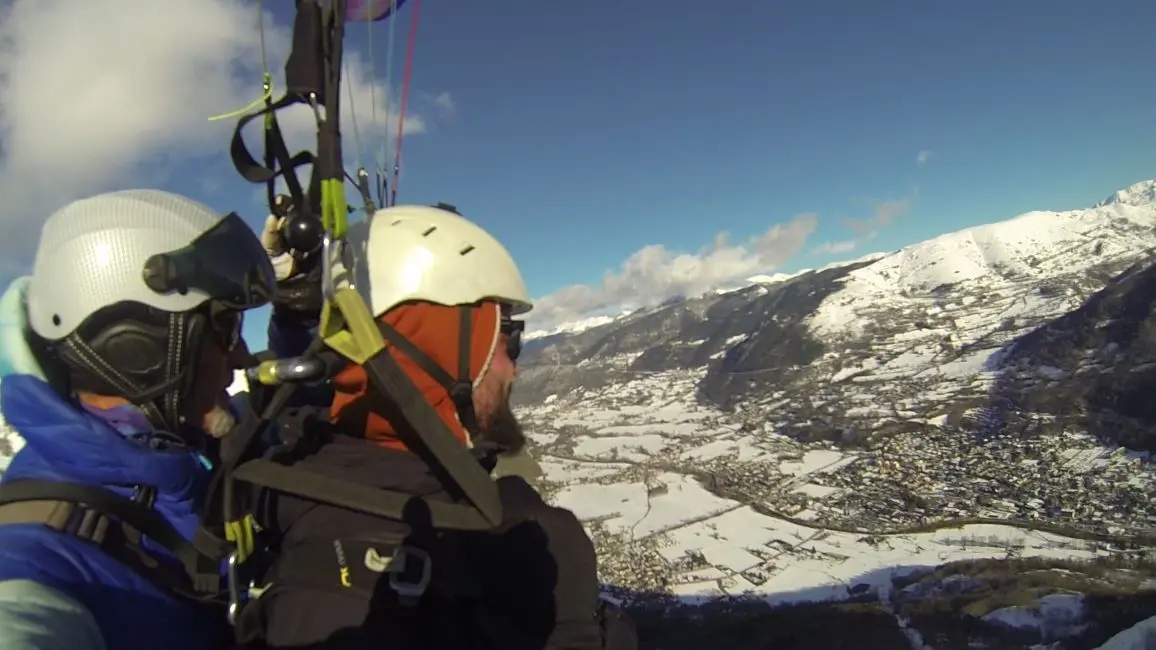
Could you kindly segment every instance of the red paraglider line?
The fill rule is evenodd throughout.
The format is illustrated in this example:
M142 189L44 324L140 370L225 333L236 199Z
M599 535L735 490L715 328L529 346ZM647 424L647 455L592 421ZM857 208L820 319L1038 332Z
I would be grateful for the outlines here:
M396 145L394 170L390 204L395 206L399 179L399 175L402 151L403 132L407 101L410 88L411 73L421 0L413 0L411 7L412 14L408 41L406 58L404 68Z

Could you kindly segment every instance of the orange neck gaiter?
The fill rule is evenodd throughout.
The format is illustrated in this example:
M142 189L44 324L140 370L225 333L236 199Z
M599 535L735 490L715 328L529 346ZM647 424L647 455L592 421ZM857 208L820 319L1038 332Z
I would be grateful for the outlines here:
M398 436L396 426L400 413L382 396L371 394L367 373L361 366L349 365L334 378L335 397L331 406L332 421L341 429L351 432L364 432L364 437L386 448L408 450L407 446ZM451 307L425 302L415 302L399 306L381 316L380 320L390 325L453 377L458 378L460 307ZM388 351L454 435L465 445L471 445L468 433L459 421L457 410L446 387L430 376L416 363L395 347L389 346ZM475 383L487 371L499 338L500 308L497 303L488 301L472 308L472 318L469 380Z

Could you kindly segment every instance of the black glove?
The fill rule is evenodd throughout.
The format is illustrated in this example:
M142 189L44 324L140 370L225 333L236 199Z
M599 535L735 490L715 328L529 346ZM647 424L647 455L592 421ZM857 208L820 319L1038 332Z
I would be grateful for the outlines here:
M264 247L272 262L277 280L277 288L273 301L274 317L291 320L312 328L319 322L323 301L321 282L322 276L321 251L318 247L308 251L301 251L290 247L286 239L284 226L293 216L282 217L275 215L268 215L261 238Z

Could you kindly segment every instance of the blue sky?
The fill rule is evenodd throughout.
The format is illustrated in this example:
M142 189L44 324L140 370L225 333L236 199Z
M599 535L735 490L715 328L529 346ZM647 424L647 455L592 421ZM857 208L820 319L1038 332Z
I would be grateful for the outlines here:
M717 272L677 253L699 254L724 230L738 249L722 254L737 274L761 265L787 271L894 248L966 226L1003 219L1028 210L1082 208L1135 181L1156 177L1156 89L1151 68L1156 61L1156 5L1149 1L985 0L972 2L813 0L805 2L642 0L628 3L515 0L482 3L424 0L413 71L414 112L425 120L426 132L406 137L400 202L449 201L489 229L514 252L534 296L548 296L569 285L588 285L549 302L553 319L575 316L579 306L609 308L636 288L641 301L700 285L664 278L671 270ZM175 170L158 183L244 214L256 225L263 216L251 187L239 180L225 161L226 136L218 153L186 161L173 154ZM361 25L351 29L350 46L384 66L388 28L379 22L370 44ZM398 13L394 80L398 82L412 5ZM794 221L797 230L747 245L749 239L806 212L816 220ZM452 99L453 112L433 110L438 95ZM278 22L287 23L289 2L275 4ZM345 126L347 147L354 148L351 127Z
M933 2L928 0L769 2L751 0L546 3L534 0L483 3L426 2L414 72L417 87L452 93L459 116L434 134L409 140L402 194L406 201L450 200L485 223L514 251L536 296L568 284L591 282L648 243L694 252L723 229L742 239L800 212L818 212L820 223L809 244L851 239L841 219L870 219L873 203L910 199L911 208L868 247L885 250L968 225L1000 219L1028 210L1087 206L1121 186L1156 176L1156 88L1152 72L1156 59L1156 4L1149 2L1025 1ZM786 266L806 266L823 260L803 253ZM932 151L926 165L916 164L919 151Z

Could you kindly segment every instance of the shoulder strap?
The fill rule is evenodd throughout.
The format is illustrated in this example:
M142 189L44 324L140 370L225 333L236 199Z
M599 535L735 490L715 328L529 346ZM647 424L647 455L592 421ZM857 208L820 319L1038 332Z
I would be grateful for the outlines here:
M441 502L398 491L380 489L317 474L262 458L253 458L252 444L256 431L255 422L233 434L242 438L233 444L246 451L240 455L224 459L217 473L224 489L224 508L236 507L235 483L240 482L375 516L405 521L408 509L415 506L427 511L433 528L476 531L492 529L501 522L501 505L489 476L465 447L444 430L444 424L388 352L383 351L366 363L367 374L377 389L387 395L397 396L398 405L412 426L411 447L432 467L442 469L459 490L472 495L492 493L494 498L473 506L460 503ZM282 385L257 422L267 425L284 406L295 386ZM321 354L322 340L316 339L307 354ZM297 432L308 438L310 432Z
M254 459L233 470L233 479L313 501L343 508L370 515L405 521L411 501L421 503L427 508L433 526L437 528L464 530L489 530L494 526L477 510L457 504L437 501L397 491L379 489L310 472L301 468L285 466L270 460Z
M37 523L95 544L107 553L153 583L179 596L200 601L214 600L220 593L219 565L228 550L207 537L197 536L193 541L185 540L173 526L146 503L125 498L103 488L57 481L26 479L5 483L0 491L0 523ZM176 571L150 554L141 545L142 537L147 537L171 552L182 564L184 571ZM146 487L144 500L151 500L153 491ZM211 573L205 572L204 567L214 567Z

